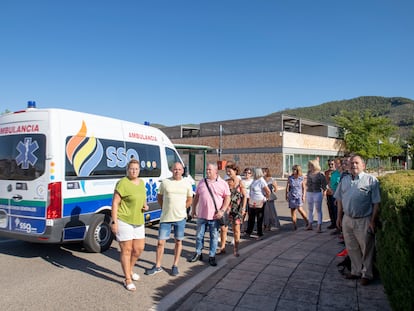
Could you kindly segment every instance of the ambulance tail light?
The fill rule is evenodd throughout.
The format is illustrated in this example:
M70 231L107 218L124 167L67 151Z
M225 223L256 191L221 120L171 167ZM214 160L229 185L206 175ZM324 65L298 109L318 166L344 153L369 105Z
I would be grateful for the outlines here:
M61 186L61 182L57 182L55 183L50 183L48 186L48 197L47 216L46 214L47 219L54 219L61 218L62 212L62 201Z

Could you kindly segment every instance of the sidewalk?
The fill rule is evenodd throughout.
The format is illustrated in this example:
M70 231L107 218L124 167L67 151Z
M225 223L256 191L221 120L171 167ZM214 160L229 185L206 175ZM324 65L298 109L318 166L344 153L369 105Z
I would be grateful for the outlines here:
M219 258L217 267L209 267L187 281L166 296L155 306L150 310L213 310L217 311L226 310L320 310L379 310L392 311L380 280L376 279L369 286L361 286L358 280L346 280L338 271L336 264L341 261L343 257L336 257L337 253L343 249L343 245L339 244L337 236L330 235L330 231L326 230L319 234L314 231L306 231L300 226L297 231L291 231L291 226L285 226L282 230L274 234L267 235L264 240L252 243L240 249L240 257L236 258L231 254Z

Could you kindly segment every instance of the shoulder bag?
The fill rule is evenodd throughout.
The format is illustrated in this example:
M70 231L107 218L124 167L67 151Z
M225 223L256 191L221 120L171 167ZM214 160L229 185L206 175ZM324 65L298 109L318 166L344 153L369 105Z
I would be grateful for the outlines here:
M269 184L270 193L269 197L269 201L273 201L277 200L277 195L276 193L277 189L274 189L274 187L272 183L270 186Z
M277 200L277 196L275 191L271 190L273 191L270 192L269 201L273 201Z

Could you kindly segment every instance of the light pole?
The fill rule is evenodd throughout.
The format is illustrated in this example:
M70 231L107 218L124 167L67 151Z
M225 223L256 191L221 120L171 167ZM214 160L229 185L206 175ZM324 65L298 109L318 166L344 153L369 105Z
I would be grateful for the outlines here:
M379 139L378 140L378 176L380 176L380 147L383 142Z
M221 124L219 126L219 160L221 160L222 148L222 138L223 128Z

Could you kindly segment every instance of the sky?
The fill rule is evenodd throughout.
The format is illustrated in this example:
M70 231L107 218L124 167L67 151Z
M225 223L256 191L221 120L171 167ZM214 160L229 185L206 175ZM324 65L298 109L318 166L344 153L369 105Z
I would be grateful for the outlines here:
M414 0L230 0L70 0L0 0L0 112L22 110L29 101L35 100L38 108L61 108L99 114L139 123L149 122L168 126L263 116L286 109L318 105L326 102L366 96L402 97L414 99Z

